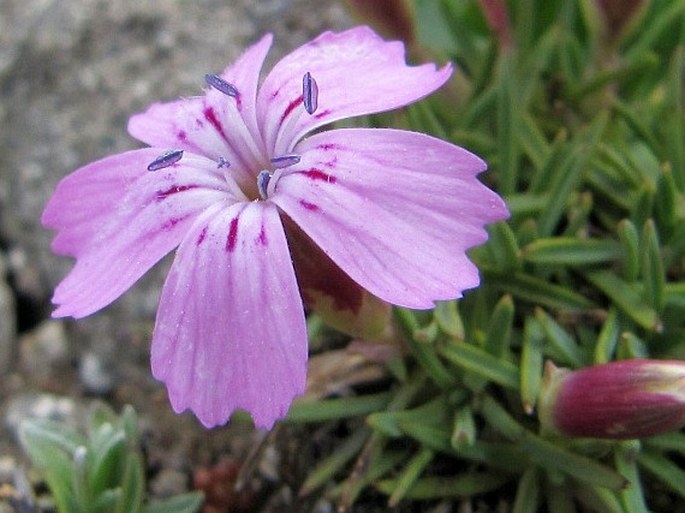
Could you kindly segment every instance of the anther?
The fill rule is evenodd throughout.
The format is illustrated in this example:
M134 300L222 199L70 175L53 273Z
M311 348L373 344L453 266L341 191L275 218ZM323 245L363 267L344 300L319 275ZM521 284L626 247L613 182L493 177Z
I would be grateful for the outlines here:
M230 162L224 158L225 157L220 156L217 161L217 168L226 168L230 167Z
M318 86L315 80L311 75L310 72L306 72L303 78L303 105L308 114L313 114L317 110L318 104Z
M262 199L266 200L268 196L267 191L268 185L272 176L270 172L266 170L261 170L257 177L257 185L259 194Z
M276 168L283 168L299 163L301 158L299 155L293 154L289 154L281 156L275 157L270 159L271 164Z
M223 79L219 76L215 74L206 74L204 78L207 84L226 95L231 97L238 98L239 96L239 92L236 87Z
M180 149L172 149L160 155L147 166L147 171L156 171L170 166L179 161L183 157L184 150Z

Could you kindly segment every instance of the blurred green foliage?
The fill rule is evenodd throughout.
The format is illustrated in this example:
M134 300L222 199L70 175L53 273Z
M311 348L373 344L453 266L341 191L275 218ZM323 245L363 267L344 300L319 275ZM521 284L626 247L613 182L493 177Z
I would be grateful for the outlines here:
M196 513L203 502L203 495L197 492L180 495L159 502L149 503L145 501L146 486L145 469L139 447L137 418L132 408L126 407L119 417L104 405L98 405L91 413L87 431L85 435L62 423L40 419L30 419L23 422L20 428L20 442L35 467L43 475L52 495L58 513Z

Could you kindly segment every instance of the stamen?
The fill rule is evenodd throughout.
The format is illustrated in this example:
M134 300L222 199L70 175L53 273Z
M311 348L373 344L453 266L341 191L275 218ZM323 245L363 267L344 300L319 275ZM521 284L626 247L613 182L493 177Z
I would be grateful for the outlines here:
M230 167L230 162L223 157L220 156L218 159L217 164L217 168L226 168Z
M272 176L270 172L266 170L261 170L257 177L257 185L259 194L262 199L266 200L268 196L267 192L267 188L269 183Z
M231 84L223 79L219 76L215 74L206 74L205 79L206 83L215 89L223 93L224 94L234 98L238 98L240 94L236 87Z
M293 154L289 154L281 156L275 157L270 159L271 164L277 169L283 168L299 163L301 158L299 155Z
M318 86L315 80L308 71L303 77L303 105L308 114L313 114L317 110L318 104Z
M180 149L172 149L160 155L147 166L147 171L156 171L164 168L169 167L180 160L183 156L184 150Z

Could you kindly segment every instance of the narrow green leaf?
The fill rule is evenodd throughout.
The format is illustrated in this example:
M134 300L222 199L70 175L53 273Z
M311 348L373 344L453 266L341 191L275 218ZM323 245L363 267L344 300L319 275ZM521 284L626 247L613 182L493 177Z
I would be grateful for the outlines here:
M93 447L90 452L92 459L89 474L88 472L89 486L95 497L109 488L115 488L118 484L126 457L126 452L127 446L124 431L119 431L112 433L107 441L97 448Z
M487 245L488 251L494 265L499 271L504 272L518 269L521 265L519 248L515 236L507 222L500 222L488 226L489 239Z
M636 59L653 48L657 41L672 30L674 24L681 22L683 14L685 13L685 2L679 1L658 3L664 8L656 10L657 14L648 24L640 26L640 30L636 33L640 36L636 40L625 53L625 58L629 60Z
M579 237L583 236L588 226L591 222L590 217L593 211L594 203L593 194L588 191L584 192L580 192L570 206L567 216L567 224L562 233L563 236Z
M646 300L658 314L663 312L665 297L664 289L666 280L660 253L660 247L655 225L650 218L645 224L643 228L640 246L641 246L640 257L642 279L644 286L644 291Z
M421 422L429 424L437 424L447 421L449 410L449 403L446 395L440 395L432 400L415 408L396 411L381 411L370 414L366 420L367 424L377 431L385 435L394 438L401 437L402 431L397 425L401 422Z
M549 187L550 200L541 214L539 220L539 231L544 236L549 236L553 234L555 228L558 224L567 205L570 194L576 189L583 175L588 161L593 155L596 147L607 125L608 117L605 112L599 114L584 134L580 135L578 140L573 142L571 148L553 177Z
M518 119L517 142L521 147L523 151L533 164L536 169L541 169L550 156L552 149L533 116L526 112L521 112Z
M558 168L552 176L547 189L549 193L548 200L538 219L539 233L544 237L552 235L568 204L570 195L580 181L585 162L588 157L588 149L576 142L562 160Z
M347 397L312 401L304 400L298 400L293 403L285 420L289 422L318 422L366 415L370 413L382 410L387 406L393 396L392 392L382 392L375 394L369 394L356 397Z
M657 184L656 199L654 208L654 212L659 234L662 241L669 241L674 233L678 221L678 217L676 203L678 194L675 181L670 166L666 166L663 171Z
M617 311L613 306L609 311L608 315L597 338L594 354L594 364L600 364L612 361L616 346L618 342L621 329Z
M580 101L583 97L595 92L612 83L617 83L624 79L638 74L647 73L655 70L659 62L657 57L651 53L641 54L638 58L630 60L624 60L615 67L606 68L592 75L590 79L579 85L570 93L571 101Z
M525 469L518 483L514 504L512 509L512 513L536 513L539 507L540 487L540 472L536 467L532 466Z
M525 321L520 366L520 396L523 408L527 414L531 414L534 410L539 392L542 379L543 358L542 354L543 338L543 332L538 322L532 317L527 317Z
M121 488L116 488L107 490L99 494L93 504L91 510L87 513L111 513L114 509L121 496Z
M204 494L201 492L191 492L179 495L160 501L149 504L143 509L143 513L197 513L204 502Z
M519 152L515 130L518 124L517 114L521 108L520 100L515 93L521 89L517 83L517 74L511 58L508 54L503 54L499 61L500 66L498 70L499 84L497 98L497 130L500 184L500 191L504 194L510 194L516 191L518 182L519 164Z
M520 218L531 216L537 216L547 203L549 194L545 193L537 194L532 194L529 189L529 192L518 194L512 194L505 196L506 203L513 217Z
M442 331L452 337L458 339L463 340L464 336L464 326L458 309L458 305L457 301L438 301L434 312L437 323Z
M615 241L606 239L588 239L584 240L570 237L556 237L554 238L539 239L524 247L522 251L522 257L525 261L536 264L578 266L610 262L620 259L622 255L621 245Z
M456 378L443 364L439 359L436 353L434 345L430 343L422 343L417 340L417 335L421 329L412 311L404 308L394 308L395 316L405 335L405 340L412 353L421 366L426 370L426 374L441 388L451 388L456 382Z
M638 457L638 463L652 475L681 497L685 498L685 487L682 486L685 481L685 471L665 456L651 451L642 451Z
M593 309L597 307L594 303L581 294L575 292L569 288L555 284L533 275L520 272L504 275L494 272L486 267L481 267L482 273L493 286L502 291L534 304L560 310L578 310Z
M579 347L575 340L549 315L542 308L535 308L535 317L541 326L548 343L545 349L545 353L552 355L556 363L570 366L574 368L582 367L584 363L583 356Z
M127 459L121 481L121 495L119 500L113 513L139 513L142 509L145 490L145 479L142 459L140 455L136 453L131 453Z
M372 459L369 464L368 469L362 474L353 471L349 478L331 490L326 494L329 498L334 499L339 498L339 502L338 506L340 510L349 511L354 504L361 493L365 488L390 472L409 457L410 452L405 449L400 450L388 450L384 451L377 457Z
M655 331L661 331L661 323L655 310L649 305L644 302L638 290L632 285L622 280L612 272L603 270L599 271L594 271L585 273L586 279L606 295L624 312L642 327L648 330Z
M641 140L648 144L653 153L657 154L661 154L660 145L654 137L653 132L643 121L636 112L623 102L616 96L614 96L612 105L614 112L622 118Z
M559 485L552 483L549 479L546 481L545 494L547 506L549 513L577 513L575 502L571 491L565 482Z
M619 223L617 228L620 241L623 248L623 257L622 261L623 267L623 276L629 283L637 280L639 273L640 266L639 249L639 234L634 224L628 219L624 219Z
M441 500L452 498L469 498L496 490L511 480L511 476L490 472L484 472L470 471L456 476L444 477L431 476L416 481L411 489L407 491L405 498L411 500ZM397 487L397 479L381 480L375 484L376 488L384 493L389 494Z
M390 495L388 502L388 506L392 508L396 507L399 503L408 493L413 487L425 469L431 462L434 458L435 454L433 450L427 448L423 448L405 465L400 475L395 482L395 486Z
M577 488L576 495L579 499L586 507L588 511L595 511L605 513L630 513L625 511L617 495L616 491L605 488L600 486L586 485Z
M498 358L502 358L506 354L510 344L514 315L514 303L510 295L504 295L496 304L489 323L483 346L486 352Z
M614 459L617 471L621 473L627 480L628 485L618 493L624 505L626 511L632 513L649 513L645 499L640 476L637 466L636 459L639 452L639 443L633 442L625 442L618 445L614 452Z
M652 447L666 451L676 451L684 455L685 455L685 433L678 431L663 434L642 440L647 447Z
M472 446L475 442L477 435L476 426L471 407L466 405L457 409L454 415L452 434L450 440L451 447L457 451L458 451L465 446Z
M19 432L20 443L36 468L40 470L43 474L59 511L78 513L86 513L76 497L76 475L73 463L73 454L86 440L67 427L51 421L35 419L30 419L25 421L20 425Z
M617 352L617 358L622 360L624 359L647 358L649 357L649 352L646 344L643 340L633 333L629 331L625 331L620 335L619 344Z
M482 378L496 383L507 388L515 390L519 389L519 372L517 366L510 362L495 357L481 349L469 344L463 343L452 343L442 348L441 351L442 356L455 365L461 368L469 371Z
M325 484L346 466L359 452L370 435L370 431L367 427L358 429L342 443L337 445L333 453L319 462L308 474L306 479L302 485L299 492L300 497L306 496Z
M637 198L631 210L630 217L635 224L635 226L642 226L652 216L652 212L654 208L654 202L656 195L656 190L653 184L646 182L639 189Z
M685 73L685 48L682 43L675 50L670 63L667 82L669 115L665 119L666 148L675 180L681 191L685 191L685 118L683 100L685 94L683 80Z

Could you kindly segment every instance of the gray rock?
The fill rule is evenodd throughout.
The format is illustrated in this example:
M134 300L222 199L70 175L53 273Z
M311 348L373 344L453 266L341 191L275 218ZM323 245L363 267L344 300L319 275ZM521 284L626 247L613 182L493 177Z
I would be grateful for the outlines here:
M41 394L29 392L17 395L8 403L5 415L5 426L16 438L20 426L23 421L30 419L46 419L75 425L80 424L78 420L83 418L82 407L72 398L50 394Z
M7 284L5 280L5 267L3 255L0 252L0 373L4 374L8 372L14 364L17 350L16 323L16 307L13 292Z
M51 320L43 323L34 330L20 337L20 370L39 386L54 388L54 381L62 381L66 371L69 367L72 357L66 335L63 322Z
M111 362L107 361L93 350L88 350L82 354L79 367L79 376L82 384L87 392L99 395L103 395L111 391L115 382L111 367Z

